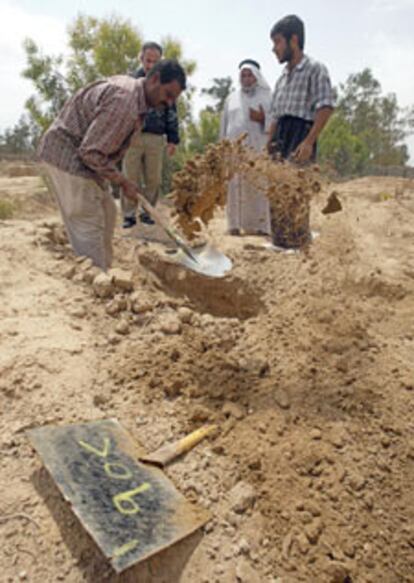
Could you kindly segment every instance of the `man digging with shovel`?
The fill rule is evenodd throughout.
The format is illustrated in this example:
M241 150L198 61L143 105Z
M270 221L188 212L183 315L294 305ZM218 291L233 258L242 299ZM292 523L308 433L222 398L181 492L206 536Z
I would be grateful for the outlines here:
M108 188L108 181L121 187L125 196L136 202L140 196L137 186L116 169L116 164L125 154L133 134L141 130L144 117L149 108L163 108L173 105L180 94L186 87L186 75L179 63L173 60L162 60L144 78L138 79L121 75L97 81L78 91L65 105L42 139L38 151L39 157L43 162L55 193L71 245L76 254L90 257L97 266L107 271L112 260L112 241L115 225L116 207Z

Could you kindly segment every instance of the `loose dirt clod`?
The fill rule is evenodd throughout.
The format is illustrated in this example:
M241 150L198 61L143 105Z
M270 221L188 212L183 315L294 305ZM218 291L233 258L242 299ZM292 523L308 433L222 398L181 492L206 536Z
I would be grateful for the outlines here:
M332 214L338 212L342 210L342 205L338 197L337 193L334 191L329 195L329 197L325 206L322 210L321 212L326 215L328 214Z
M197 156L188 162L183 170L175 174L173 180L173 189L171 196L174 202L177 222L186 236L191 239L213 218L216 207L225 205L228 183L237 174L267 196L270 204L273 239L274 244L283 247L302 247L310 241L309 217L311 196L321 190L318 167L301 168L286 162L275 162L266 155L256 152L244 145L242 137L235 141L223 140L215 145L207 147L205 154Z

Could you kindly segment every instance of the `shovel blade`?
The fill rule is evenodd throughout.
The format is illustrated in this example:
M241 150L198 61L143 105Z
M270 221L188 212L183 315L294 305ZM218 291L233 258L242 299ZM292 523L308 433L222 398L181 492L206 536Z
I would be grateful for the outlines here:
M173 256L175 261L189 269L205 276L219 278L223 277L232 269L232 263L231 259L210 245L208 244L198 249L192 249L193 259L182 250L177 251Z

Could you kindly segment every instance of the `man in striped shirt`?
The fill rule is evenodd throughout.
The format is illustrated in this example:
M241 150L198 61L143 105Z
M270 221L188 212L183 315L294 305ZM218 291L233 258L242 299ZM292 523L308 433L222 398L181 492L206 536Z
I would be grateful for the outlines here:
M274 25L270 34L275 55L280 63L286 63L285 69L275 85L272 101L272 114L273 120L269 130L269 137L268 148L270 153L278 157L285 159L289 158L299 163L303 163L315 160L317 140L333 111L334 102L332 89L327 67L304 54L304 42L305 36L304 25L301 19L294 15L284 17Z
M110 267L112 259L112 239L115 226L116 207L108 188L109 182L121 187L125 196L137 202L137 185L125 177L116 167L116 163L122 159L133 135L141 130L144 117L149 108L163 108L173 105L180 94L186 87L186 76L181 66L175 60L164 60L157 64L145 78L137 79L122 75L97 81L78 91L65 105L43 137L39 146L38 153L46 168L46 172L56 196L70 242L76 254L90 257L97 266L105 270Z

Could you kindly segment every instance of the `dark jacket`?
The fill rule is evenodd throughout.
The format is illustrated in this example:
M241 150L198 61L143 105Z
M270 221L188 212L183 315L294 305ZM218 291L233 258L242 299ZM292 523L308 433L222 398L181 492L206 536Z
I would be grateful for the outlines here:
M146 115L142 131L147 133L151 133L159 135L166 135L168 143L178 144L180 140L179 138L178 119L176 105L160 110L150 109ZM131 74L135 78L140 78L145 77L144 69L141 67Z

